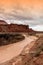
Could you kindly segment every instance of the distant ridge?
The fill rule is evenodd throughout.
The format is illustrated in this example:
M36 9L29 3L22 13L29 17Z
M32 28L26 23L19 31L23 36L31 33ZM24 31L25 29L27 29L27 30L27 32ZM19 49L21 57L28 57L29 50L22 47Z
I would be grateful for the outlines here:
M31 27L30 29L28 25L18 24L14 24L10 23L12 24L7 24L6 21L2 20L0 20L0 33L9 33L10 31L10 33L14 32L12 33L17 32L29 32L27 33L31 32L29 33L35 33L35 32Z
M7 24L6 21L2 20L0 20L0 24Z

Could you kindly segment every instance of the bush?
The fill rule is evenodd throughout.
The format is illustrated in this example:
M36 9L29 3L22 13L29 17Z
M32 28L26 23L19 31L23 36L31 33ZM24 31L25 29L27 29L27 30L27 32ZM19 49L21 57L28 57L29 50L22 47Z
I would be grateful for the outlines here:
M4 45L8 45L9 44L18 42L24 40L26 38L21 34L13 34L15 35L11 34L2 34L4 35L0 35L0 46Z

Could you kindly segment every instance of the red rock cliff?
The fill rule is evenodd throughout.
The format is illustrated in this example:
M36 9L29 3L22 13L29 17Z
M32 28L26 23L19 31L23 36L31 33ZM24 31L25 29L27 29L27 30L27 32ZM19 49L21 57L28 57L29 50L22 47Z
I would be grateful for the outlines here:
M8 24L4 21L2 20L0 20L0 32L35 32L31 29L30 29L28 25L24 25L18 24L20 25L16 24Z

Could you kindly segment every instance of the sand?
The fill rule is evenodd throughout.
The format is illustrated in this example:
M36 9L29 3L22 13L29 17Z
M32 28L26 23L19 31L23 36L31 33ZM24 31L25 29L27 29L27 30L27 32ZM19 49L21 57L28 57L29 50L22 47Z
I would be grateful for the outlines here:
M21 53L25 46L27 46L29 43L29 47L30 49L32 47L34 43L33 44L32 43L30 48L30 45L31 42L36 40L37 38L35 36L31 36L27 37L25 35L25 40L12 44L5 46L0 47L0 64L10 60L14 57L16 57Z

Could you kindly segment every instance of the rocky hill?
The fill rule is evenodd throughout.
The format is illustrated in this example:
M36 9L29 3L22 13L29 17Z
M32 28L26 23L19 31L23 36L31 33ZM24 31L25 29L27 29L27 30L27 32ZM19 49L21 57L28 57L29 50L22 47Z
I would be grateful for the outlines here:
M0 25L1 25L4 24L2 25L7 24L6 21L2 20L1 20L0 21Z

